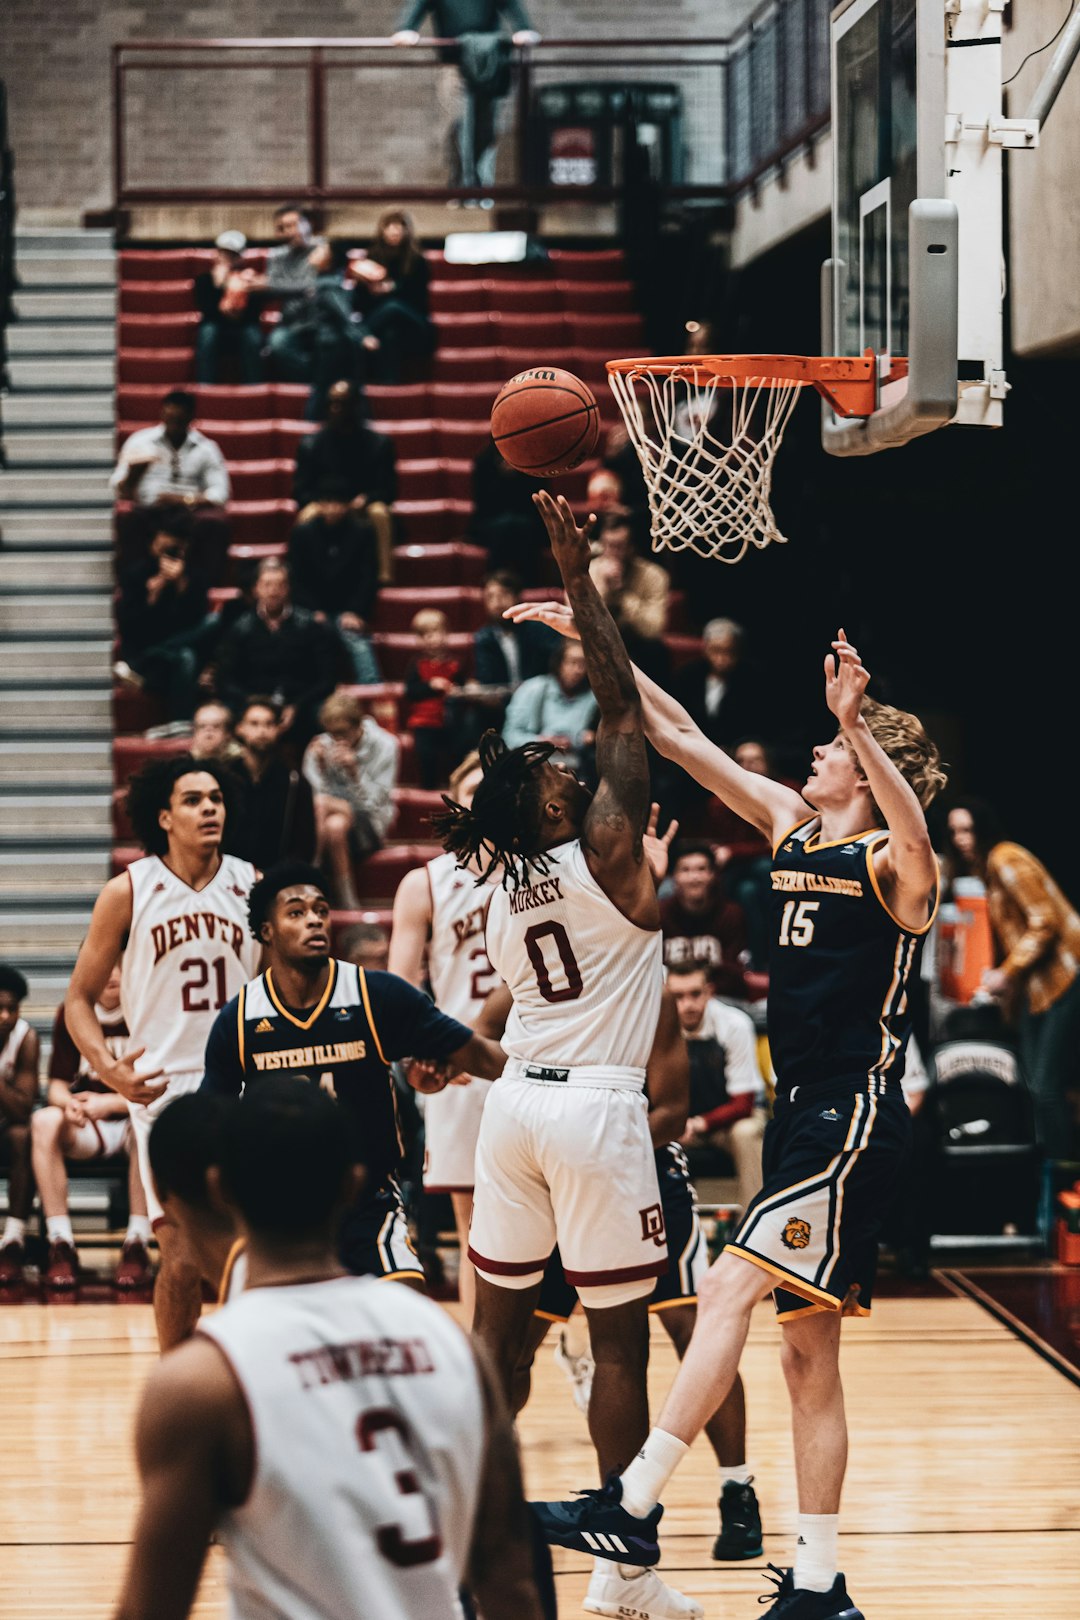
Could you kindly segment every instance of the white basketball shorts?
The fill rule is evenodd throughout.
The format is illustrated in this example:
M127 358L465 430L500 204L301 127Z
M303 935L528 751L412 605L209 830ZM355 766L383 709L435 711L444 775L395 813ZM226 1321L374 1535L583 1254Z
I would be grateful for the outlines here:
M157 1225L164 1219L164 1213L155 1191L149 1160L148 1144L151 1127L167 1106L181 1096L197 1090L201 1084L204 1072L201 1070L170 1075L166 1091L154 1103L147 1105L132 1103L128 1104L138 1157L140 1173L152 1227Z
M424 1118L425 1129L424 1190L431 1193L471 1192L475 1183L475 1156L483 1112L493 1082L472 1077L466 1085L452 1084L425 1099Z
M130 1146L131 1126L129 1118L117 1117L91 1119L75 1129L65 1150L65 1157L77 1161L111 1158Z
M484 1112L477 1148L474 1208L468 1256L487 1281L519 1290L537 1283L557 1242L567 1278L587 1304L613 1305L650 1294L656 1278L668 1270L667 1239L641 1077L625 1069L548 1069L512 1061L493 1087Z

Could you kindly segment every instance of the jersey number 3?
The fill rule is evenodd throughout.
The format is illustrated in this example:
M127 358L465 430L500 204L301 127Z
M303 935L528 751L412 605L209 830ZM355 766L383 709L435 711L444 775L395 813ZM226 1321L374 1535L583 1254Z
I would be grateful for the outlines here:
M526 930L524 937L527 952L535 972L540 993L545 1000L551 1003L560 1003L579 999L583 990L583 979L568 936L562 924L552 920L545 923L533 925ZM547 958L549 954L554 958L556 952L566 984L558 987L553 984ZM554 941L555 951L546 953L542 941ZM552 959L552 967L559 972Z
M363 1412L357 1422L357 1439L362 1452L373 1454L385 1477L378 1495L385 1500L402 1497L401 1515L411 1521L409 1528L419 1533L410 1536L399 1521L380 1525L375 1530L376 1544L381 1554L397 1567L406 1568L433 1562L441 1555L442 1545L431 1508L424 1495L412 1461L412 1435L403 1417L393 1409L376 1409Z
M821 902L789 900L784 904L779 933L779 945L784 946L792 945L799 947L809 946L813 938L816 920L815 914Z

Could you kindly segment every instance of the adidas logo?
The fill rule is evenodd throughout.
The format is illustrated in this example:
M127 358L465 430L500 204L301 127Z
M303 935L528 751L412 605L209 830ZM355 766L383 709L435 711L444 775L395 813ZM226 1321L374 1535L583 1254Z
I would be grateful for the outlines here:
M260 1034L265 1033L269 1033L273 1031L273 1023L265 1017L260 1020L255 1029L255 1033Z

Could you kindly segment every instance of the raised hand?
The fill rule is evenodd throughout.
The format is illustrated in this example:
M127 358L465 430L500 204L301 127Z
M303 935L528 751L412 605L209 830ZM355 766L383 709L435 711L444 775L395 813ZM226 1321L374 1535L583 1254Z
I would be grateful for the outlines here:
M659 805L654 802L651 806L648 820L643 839L644 854L655 882L658 886L667 875L670 856L670 847L678 831L679 823L673 819L663 837L658 834Z
M843 730L853 728L860 716L862 699L870 682L870 674L864 667L856 648L848 641L844 629L840 628L836 639L832 643L833 653L827 654L824 661L826 703Z
M535 621L546 625L569 639L580 640L580 634L571 609L567 604L553 600L542 602L519 602L504 611L503 617L514 622Z
M544 521L555 558L565 579L567 571L574 573L588 573L591 556L588 535L596 518L591 514L584 528L578 528L569 504L563 495L553 498L545 489L534 494L532 498Z

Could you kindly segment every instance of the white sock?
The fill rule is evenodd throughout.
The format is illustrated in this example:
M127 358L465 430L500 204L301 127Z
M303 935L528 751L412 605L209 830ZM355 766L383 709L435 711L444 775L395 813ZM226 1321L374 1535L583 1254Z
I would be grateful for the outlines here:
M65 1242L74 1246L74 1237L71 1222L68 1215L46 1218L46 1232L49 1243Z
M621 1477L623 1507L634 1517L646 1517L657 1504L668 1480L689 1450L688 1446L676 1437L656 1428L651 1431L642 1449L632 1461Z
M0 1248L12 1243L23 1244L25 1234L25 1221L9 1215L6 1219L2 1237L0 1241Z
M838 1559L838 1515L815 1515L799 1513L798 1518L798 1536L793 1577L794 1587L827 1593L836 1579Z
M125 1243L137 1240L145 1245L149 1243L152 1235L150 1219L148 1215L130 1215L125 1239Z
M720 1471L721 1488L729 1483L741 1486L747 1486L751 1484L753 1477L748 1465L744 1463L737 1465L721 1465Z

